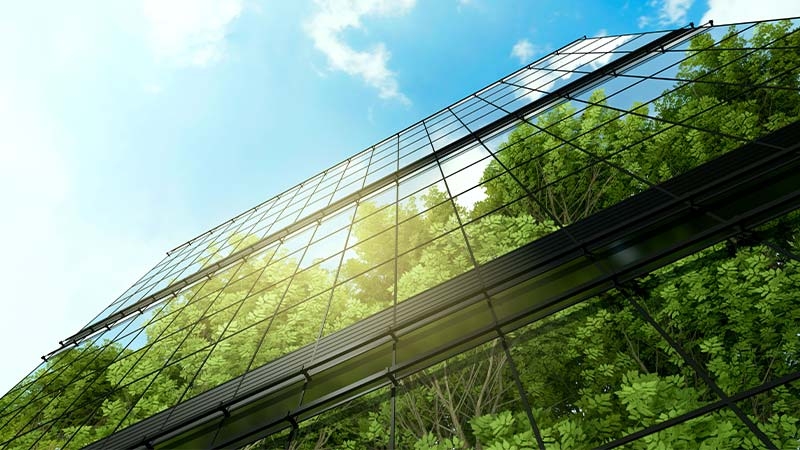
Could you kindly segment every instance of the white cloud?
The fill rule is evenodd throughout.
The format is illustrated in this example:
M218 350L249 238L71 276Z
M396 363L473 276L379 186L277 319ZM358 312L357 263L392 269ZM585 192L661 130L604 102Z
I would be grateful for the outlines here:
M657 8L656 12L658 21L661 26L676 25L684 25L687 21L687 14L692 5L695 0L651 0L647 3L652 7ZM639 28L644 28L651 24L655 21L656 17L647 15L642 15L637 20L637 24Z
M532 43L526 39L522 39L515 43L511 52L511 56L516 57L522 65L523 64L528 63L536 52L536 49Z
M396 76L387 66L391 55L383 43L377 43L370 50L362 51L355 50L343 40L341 33L350 28L358 29L363 28L361 18L368 16L397 16L405 14L415 6L415 0L316 0L317 10L305 27L316 48L326 55L330 69L344 72L350 75L359 77L368 85L378 90L381 99L395 99L407 104L411 101L400 91Z
M457 0L458 5L457 6L457 11L461 13L462 9L468 7L473 6L474 3L473 0Z
M658 13L659 20L662 25L671 25L676 24L683 25L687 20L687 13L693 2L693 0L663 0Z
M226 50L226 34L230 24L240 16L243 8L243 0L143 0L143 13L149 24L149 34L151 46L158 57L175 63L181 66L205 67L218 62L223 58Z
M717 24L721 24L790 17L800 16L800 3L796 0L708 0L708 9L702 18L701 23L706 23L711 19Z

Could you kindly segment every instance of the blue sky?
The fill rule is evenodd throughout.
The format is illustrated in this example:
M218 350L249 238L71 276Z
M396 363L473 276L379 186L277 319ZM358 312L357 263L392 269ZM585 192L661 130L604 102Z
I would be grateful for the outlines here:
M46 2L32 1L5 3L0 14L0 54L4 62L0 75L0 196L5 255L0 264L0 284L4 285L0 321L0 392L4 392L38 364L37 360L106 306L173 247L334 164L577 37L669 28L713 19L718 23L800 15L800 2L786 1L715 0L589 1L383 0L256 1L252 0L157 0Z

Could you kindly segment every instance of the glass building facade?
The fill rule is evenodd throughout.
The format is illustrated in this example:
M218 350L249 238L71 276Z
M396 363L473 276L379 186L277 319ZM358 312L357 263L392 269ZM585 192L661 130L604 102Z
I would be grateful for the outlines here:
M341 449L800 448L800 138L800 20L718 26L707 25L660 32L581 38L176 248L101 313L47 355L41 365L0 399L0 448L61 449L74 448L153 449L182 448Z

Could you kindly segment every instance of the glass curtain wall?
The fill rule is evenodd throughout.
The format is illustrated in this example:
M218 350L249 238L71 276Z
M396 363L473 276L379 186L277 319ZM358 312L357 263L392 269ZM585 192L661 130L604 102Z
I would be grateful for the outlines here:
M386 448L448 449L457 448L800 448L800 302L800 216L793 212L748 233L699 251L635 279L502 327L495 326L504 293L485 293L463 310L444 312L465 317L458 333L486 329L482 336L458 344L424 361L350 390L351 384L418 355L414 341L373 340L376 357L335 361L348 345L347 333L377 316L390 328L404 324L403 305L442 283L482 270L504 256L558 232L570 237L571 226L648 190L666 193L663 183L797 121L800 116L800 33L798 21L788 20L578 40L179 247L72 337L0 400L0 448L80 448L158 416L161 430L182 418L180 406L213 393L219 405L234 402L258 383L287 387L268 402L280 413L258 419L267 427L247 438L238 438L251 423L222 428L227 406L208 421L211 434L177 436L162 447L223 446L271 435L247 448L327 449ZM270 380L270 364L304 376Z

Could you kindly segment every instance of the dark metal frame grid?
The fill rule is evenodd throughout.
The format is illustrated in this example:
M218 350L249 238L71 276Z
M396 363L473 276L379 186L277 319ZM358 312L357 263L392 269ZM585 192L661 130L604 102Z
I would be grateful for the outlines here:
M447 178L442 168L441 162L442 158L449 152L443 151L448 149L452 151L458 150L464 148L459 141L455 141L458 145L442 148L444 149L438 149L430 154L441 175L437 182L443 182L448 189L448 198L445 202L449 202L452 207L457 210L455 207L455 198L449 190L449 186L447 183ZM489 153L490 157L502 164L495 154L495 152L492 152L489 145L486 145L480 136L479 131L481 130L474 131L469 129L468 124L463 122L459 116L454 112L452 108L446 108L443 112L447 112L453 115L458 122L460 122L462 127L467 131L467 135L461 137L461 139L465 139L469 140L473 142L478 142ZM517 116L514 118L520 119L527 122L535 127L537 126L531 121L526 118L530 116L530 113L528 111L520 113L514 114L513 112L504 110L504 105L497 106L499 105L493 103L499 100L496 98L492 101L486 99L485 92L488 90L484 90L474 95L474 98L482 102L488 103L489 105L493 107L495 111L502 111L510 116ZM396 145L397 149L397 154L396 158L393 163L389 164L395 164L395 166L392 170L397 174L390 178L394 184L395 194L395 204L399 203L400 199L400 196L398 187L400 179L400 175L399 174L402 167L400 166L401 156L400 152L401 144L401 134L396 135L397 143ZM472 261L474 267L477 267L478 275L480 278L480 265L478 264L470 246L470 239L468 238L464 229L465 224L456 211L456 216L459 221L458 227L465 241L466 247L469 253L469 256ZM611 165L613 168L613 163L606 158L601 158L597 156L592 154L576 145L572 142L568 141L564 141L563 145L568 145L580 152L586 153L594 160L593 164L597 164L604 163ZM427 119L421 122L424 134L423 136L427 139L428 143L427 145L431 148L434 148L434 142L442 138L433 136L429 131L427 123L426 124ZM326 176L327 171L322 174L312 179L317 179L321 180L312 188L307 189L312 190L312 194L307 197L304 204L298 211L302 211L311 201L313 194L316 190L319 185ZM531 89L527 83L523 85L518 85L515 83L510 83L505 81L501 81L501 82L495 85L504 85L509 86L517 92L521 89ZM561 93L559 94L557 90L556 93L549 93L550 96L556 96L563 99L564 98L571 100L581 100L575 96L574 91L571 93ZM658 189L660 187L647 180L632 173L628 172L627 175L653 188ZM615 70L613 73L606 74L601 72L603 71L598 72L596 71L591 73L592 76L597 77L615 77L620 76L620 72ZM211 271L204 273L200 280L205 280L205 278L210 278L209 274L212 274L216 271L221 269L225 267L230 267L230 263L226 264L222 264L216 267ZM574 237L570 235L556 217L553 217L555 223L557 223L560 230L565 231L570 238L573 244L577 244L579 241ZM365 186L367 183L367 171L369 170L364 170L366 176L362 179L361 186L361 191L359 197L368 195L362 191L369 186ZM396 208L395 223L395 239L397 239L397 230L400 224L399 213ZM395 268L395 283L397 283L397 270L396 266L399 255L397 245L395 248L395 256L394 260ZM697 128L682 122L685 122L691 120L691 118L688 118L681 122L683 123L677 123L673 125L678 126L682 126L690 129ZM537 201L535 195L522 184L520 183L526 190L529 198L534 201ZM425 167L425 164L414 164L409 172L413 173L421 167ZM303 185L301 185L297 188L289 191L293 197L297 195L301 190ZM344 174L346 169L342 169L341 174L336 182L336 187L345 178ZM373 192L379 189L375 186L376 183L372 183L366 191ZM283 211L289 208L292 203L290 199L283 204ZM288 238L289 232L285 232L278 241L283 244L284 238ZM504 167L506 173L513 176L512 168ZM688 31L684 30L681 34L685 36L688 35L693 34L692 31ZM2 411L0 414L3 414L3 417L0 417L0 421L4 421L4 417L7 417L6 411ZM398 289L395 289L394 298L395 296L394 302L396 306L398 292L397 294ZM747 139L740 138L733 136L732 138L736 139L740 142L745 142ZM654 120L661 120L660 118L653 116L648 115L647 118ZM701 130L710 133L719 134L715 130ZM517 100L514 97L515 94L511 94L512 96L512 100L506 103L512 103ZM308 245L305 245L301 251L304 253L308 249ZM370 155L370 161L367 165L371 165L372 161L371 160L374 153L373 151ZM179 310L178 314L173 314L172 321L179 315L180 311ZM155 374L152 378L151 383L157 378L158 374ZM546 129L541 129L540 127L539 131L544 133L548 133ZM313 233L315 233L317 228L315 228L309 241L313 241ZM125 323L126 327L130 323L134 323L135 319ZM226 226L230 226L234 221L229 221L231 222L226 222ZM537 439L541 444L541 437L537 434ZM314 345L315 349L319 343L319 340L317 340ZM163 261L158 267L162 267L166 265ZM595 52L589 51L583 53L587 54L592 54ZM509 92L500 97L501 99L505 96L509 96ZM624 114L631 114L631 111L624 111ZM537 107L541 108L541 105L534 103L533 104ZM622 90L616 92L608 97L610 97L622 91ZM616 166L616 169L624 171L624 169ZM454 229L447 233L453 233L457 231ZM342 260L344 257L344 250L341 254ZM99 354L99 350L95 352L95 357ZM422 243L418 248L423 246L428 243ZM111 330L111 326L106 325L110 332ZM143 329L143 327L138 329L139 334ZM212 348L206 356L210 355L210 352L213 351L213 346ZM614 109L613 107L602 105L605 107ZM277 213L275 217L279 217L281 213ZM298 226L298 228L302 228L306 224L302 224L304 225ZM262 271L267 269L267 265L265 265ZM255 215L255 209L250 213ZM274 320L274 315L268 320ZM531 424L536 431L535 424ZM672 51L671 49L667 49L663 51ZM232 275L229 282L234 279ZM123 330L118 333L123 335ZM256 225L254 224L250 229L254 228ZM295 275L299 269L299 267L295 271ZM581 52L574 52L577 54L581 54ZM751 87L752 89L759 88L758 87ZM588 102L583 102L589 105L591 104ZM652 138L652 136L648 136L647 139ZM174 255L178 255L181 253L174 253ZM331 289L331 296L333 295L333 291ZM414 251L416 248L407 251ZM340 260L339 268L341 266L341 259ZM141 353L140 357L142 357L144 352ZM771 86L766 86L769 88L774 88ZM252 251L248 255L253 253L256 251ZM395 313L395 308L393 308L393 313ZM775 87L776 89L780 89L780 87ZM492 213L493 211L486 214L487 215ZM154 305L155 301L154 303L146 306ZM96 341L99 342L99 336ZM504 342L502 338L501 336L501 342ZM262 218L263 217L266 213L262 214ZM222 292L224 288L223 289L217 292ZM605 54L609 52L605 52L601 54ZM638 83L642 81L642 79L640 79ZM580 114L579 110L576 114ZM519 183L519 179L515 181ZM163 366L159 371L163 370ZM57 424L49 424L52 426ZM669 194L669 191L664 193ZM349 230L353 227L349 227L348 230ZM304 259L301 256L300 260ZM238 305L241 306L241 301ZM673 194L672 196L674 199L675 197ZM186 288L182 286L183 290ZM223 332L220 336L224 335ZM201 351L207 350L206 348ZM751 48L746 50L752 50ZM765 86L761 86L762 89ZM628 90L628 87L624 88ZM390 140L385 142L391 142ZM432 158L426 158L429 160ZM421 188L425 190L425 187ZM330 305L330 299L329 301L329 307ZM212 306L209 304L209 308ZM559 70L557 69L551 69L554 70ZM636 77L630 77L633 78L638 78ZM330 200L328 203L331 204ZM483 93L485 95L480 95ZM12 417L9 421L13 419ZM502 336L502 333L499 334ZM66 367L66 364L63 366ZM334 187L334 191L336 190ZM175 297L173 294L173 298ZM187 334L191 332L187 332ZM602 126L603 124L599 125ZM287 287L288 290L288 284ZM251 362L252 365L252 359ZM249 367L248 370L249 373Z
M445 121L437 116L449 110L459 121L469 124L479 123L498 111L479 106L475 110L472 95L443 110L430 116L372 147L236 217L171 251L167 257L123 295L76 334L60 342L62 347L47 355L48 357L102 329L107 323L121 320L138 310L130 307L146 304L151 297L155 302L175 291L177 283L201 270L205 273L216 271L230 263L214 264L225 258L224 247L206 255L206 248L221 244L233 234L243 232L244 225L259 212L267 208L250 228L251 231L268 218L275 219L255 232L263 232L259 237L269 239L268 232L273 235L303 220L302 208L293 211L293 216L283 216L301 191L318 188L327 173L341 170L342 180L362 170L365 174L348 181L347 186L353 186L361 181L362 187L355 192L363 196L363 187L379 180L378 186L399 170L423 156L422 152L437 150L458 137L459 128L447 130L445 134L436 136L429 144L418 145L419 140L426 140L423 130L426 122L436 125ZM541 87L552 86L569 78L574 69L593 64L602 56L595 56L593 51L582 50L583 46L604 45L613 40L621 41L618 48L623 48L639 40L656 39L667 32L651 32L639 34L580 39L480 91L485 92L501 85L505 80L517 78L521 74L526 78L537 75L526 82ZM338 205L341 198L350 197L351 192L336 189L324 208ZM388 168L395 163L387 158L391 153L389 149L393 140L400 140L395 167ZM353 167L359 167L355 172L344 175L353 161L363 160L367 154L370 159L369 167L360 167L357 162ZM451 119L433 132L446 129L457 122ZM374 162L383 164L373 169L372 158L379 154L384 154ZM570 72L552 75L562 67L570 67ZM181 268L163 273L166 265ZM549 72L549 74L531 74L530 70ZM559 68L548 67L554 63L560 63ZM387 175L380 178L370 176L375 174ZM273 212L274 208L283 206L281 211ZM230 252L234 254L239 247L234 247ZM478 117L468 117L483 111ZM402 150L413 147L404 154ZM319 214L312 214L310 218L315 218ZM631 53L635 48L626 51Z

